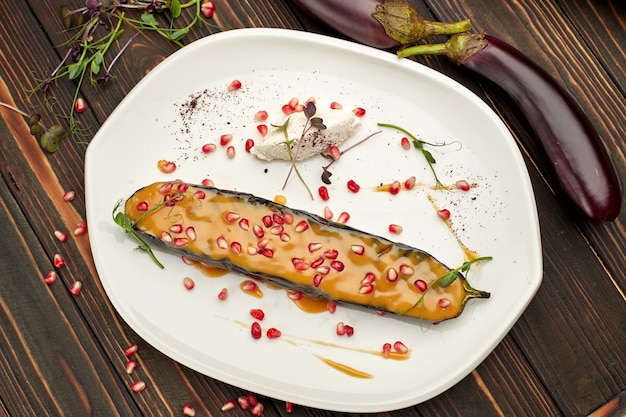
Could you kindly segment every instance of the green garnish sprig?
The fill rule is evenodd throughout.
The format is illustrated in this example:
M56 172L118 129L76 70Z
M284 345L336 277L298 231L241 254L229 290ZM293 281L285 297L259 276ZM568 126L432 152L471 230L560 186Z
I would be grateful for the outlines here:
M402 313L405 314L422 304L425 296L432 287L438 284L441 287L445 287L449 286L459 278L459 274L468 272L474 263L491 260L493 259L490 255L485 257L479 257L465 262L460 266L445 273L435 279L428 284L425 290L415 304Z
M282 188L284 190L292 171L294 171L306 189L311 199L314 200L314 196L306 182L303 178L298 169L293 152L292 147L296 139L289 139L287 131L290 119L288 118L283 125L270 125L279 129L285 137L285 141L284 143L291 162L291 167L288 173ZM315 128L321 130L326 129L326 128L321 117L314 117L317 110L315 104L312 102L308 102L303 110L306 120L300 138L301 143L305 136L311 129ZM300 148L296 149L296 156L298 151Z
M50 127L51 128L46 128L41 121L41 116L37 113L29 114L16 107L4 102L0 102L0 106L7 108L27 118L30 126L30 132L33 137L38 140L41 147L49 153L53 153L58 149L60 142L68 136L67 132L64 128L57 124Z
M446 146L446 143L430 143L422 140L418 138L406 130L398 126L392 124L384 123L378 123L378 126L383 127L392 128L397 130L405 134L410 137L414 146L417 150L421 152L429 166L430 169L434 176L436 183L436 189L444 189L446 188L441 182L438 177L434 167L436 161L432 154L429 150L424 147L426 145L437 147Z

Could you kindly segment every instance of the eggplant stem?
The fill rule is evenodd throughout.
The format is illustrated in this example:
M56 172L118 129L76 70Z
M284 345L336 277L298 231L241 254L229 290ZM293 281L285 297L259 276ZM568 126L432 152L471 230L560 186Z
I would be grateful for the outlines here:
M468 58L486 47L488 43L485 39L485 35L481 33L461 33L451 36L445 43L435 44L426 44L411 46L398 50L397 55L400 59L419 55L445 55L452 61L458 65L460 65Z

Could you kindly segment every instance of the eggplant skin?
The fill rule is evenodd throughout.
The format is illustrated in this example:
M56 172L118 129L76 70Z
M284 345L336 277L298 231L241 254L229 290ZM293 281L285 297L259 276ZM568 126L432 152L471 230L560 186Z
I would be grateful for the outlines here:
M292 0L292 2L309 15L351 39L369 46L382 49L389 49L399 46L399 43L388 36L385 31L382 25L371 16L377 7L381 2L380 0Z
M508 93L525 117L534 131L551 163L552 170L564 197L584 216L597 223L604 223L614 220L620 213L622 202L622 188L618 175L602 140L590 121L573 97L542 68L514 47L495 37L488 35L484 35L486 46L463 59L460 64L464 67L488 79Z
M361 231L346 225L333 222L304 211L290 208L250 194L177 182L156 182L135 192L125 203L124 211L136 233L144 239L191 259L243 275L268 281L283 287L310 295L409 317L438 322L459 316L470 299L490 297L489 293L473 289L463 275L456 270L452 270L429 254L416 248ZM443 288L440 284L439 276L453 273L457 278Z

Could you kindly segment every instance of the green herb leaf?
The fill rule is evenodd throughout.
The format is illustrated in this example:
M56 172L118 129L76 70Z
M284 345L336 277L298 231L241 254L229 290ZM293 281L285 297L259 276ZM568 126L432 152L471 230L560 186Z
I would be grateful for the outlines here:
M153 28L157 28L159 26L157 21L156 20L156 19L152 13L145 12L141 15L140 19L144 24Z
M170 41L178 41L182 39L188 33L189 29L187 28L181 28L171 33L168 37Z
M173 18L175 19L179 17L181 13L181 4L179 0L171 0L170 7L169 5L170 12Z

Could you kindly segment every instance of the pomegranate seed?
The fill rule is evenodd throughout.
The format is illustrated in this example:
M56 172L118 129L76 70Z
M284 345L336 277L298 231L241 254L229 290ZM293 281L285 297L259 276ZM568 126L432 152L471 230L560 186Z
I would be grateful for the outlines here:
M326 257L328 259L336 259L338 256L338 251L335 249L331 249L333 250L328 250L324 251L324 257Z
M169 243L172 242L172 237L170 233L164 231L164 232L161 233L160 238L161 241Z
M59 254L55 254L53 258L53 262L55 267L57 268L61 268L65 266L66 264L66 263L63 257Z
M213 17L215 10L215 6L213 2L211 1L206 1L208 2L203 3L201 7L201 11L203 15L205 18L209 18Z
M323 280L323 275L319 274L315 274L313 278L313 286L317 288L318 287L320 286Z
M249 314L257 320L261 321L264 319L265 315L264 311L261 309L251 309Z
M266 336L271 339L278 338L282 335L281 331L277 329L272 327L273 328L269 328L266 333Z
M350 217L349 213L346 212L342 212L338 217L337 222L340 223L345 224L349 221Z
M66 191L63 196L63 200L66 202L71 202L75 197L75 192L73 191Z
M183 193L187 191L189 187L189 185L185 183L181 183L177 185L177 190L179 193Z
M229 400L222 405L221 410L222 411L228 411L233 409L237 406L236 405L235 401L231 400Z
M265 238L260 240L257 243L257 247L260 249L266 248L269 244L271 239Z
M250 138L248 138L245 143L245 151L248 153L250 153L250 151L255 145L254 140Z
M282 242L289 242L290 240L290 235L286 233L281 233L279 237Z
M138 350L138 346L137 344L133 344L124 349L124 353L126 357L130 357L134 355Z
M272 226L269 230L271 234L275 235L279 235L284 232L284 227L281 225L275 225L277 226Z
M449 219L451 214L449 210L447 209L442 209L437 212L438 216L444 221Z
M423 280L421 279L419 279L414 282L415 287L419 289L421 292L425 292L426 291L428 287L426 282Z
M255 282L250 280L246 280L243 286L241 287L243 291L248 292L252 292L256 291L258 287L256 283Z
M77 113L81 113L85 111L87 107L86 103L83 98L78 98L75 103L75 110Z
M192 278L188 277L185 277L183 280L183 284L186 289L189 290L193 289L195 287L195 283Z
M387 281L392 282L393 282L397 281L398 277L398 275L397 271L393 268L389 269L386 275L386 277Z
M384 343L382 349L382 353L384 357L389 357L390 353L391 353L392 345L389 343Z
M263 137L267 135L268 131L268 129L267 125L263 124L261 124L257 126L257 129L258 131Z
M229 159L233 159L236 155L236 151L234 147L235 146L228 146L226 152L227 156Z
M249 222L247 219L243 218L238 223L239 227L243 230L249 230Z
M291 107L289 104L286 104L281 107L282 112L286 115L290 115L294 113L296 110L296 109Z
M251 328L251 334L253 339L260 339L262 336L262 331L261 327L259 323L255 321L255 322L252 323Z
M353 180L349 180L347 183L347 187L351 192L356 193L360 190L360 186Z
M201 190L197 190L194 194L196 198L200 200L204 200L206 196L206 194L205 192Z
M329 147L327 152L332 158L332 159L336 161L340 159L341 153L340 149L337 146L333 145Z
M246 397L248 398L249 403L252 407L256 406L259 402L257 397L255 393L249 392Z
M444 309L451 305L451 301L449 299L445 298L442 298L438 300L438 306L443 309Z
M338 302L335 300L329 300L327 303L327 311L332 314L336 312L336 310Z
M258 248L252 246L248 246L247 248L247 252L248 254L253 256L257 254L258 254Z
M219 236L216 241L218 247L222 249L227 249L228 247L228 242L224 236Z
M366 295L372 293L374 290L374 286L371 284L363 284L359 289L359 293L363 295Z
M169 227L169 231L173 233L181 233L183 229L183 228L182 224L174 224Z
M310 253L312 253L322 248L322 243L318 243L316 242L314 243L309 243L308 245L308 249Z
M285 411L288 413L292 413L294 408L294 407L293 403L289 402L286 402L285 405Z
M327 206L325 206L324 209L324 214L323 214L325 219L327 220L331 220L332 219L334 215L331 209Z
M303 298L303 294L300 292L288 290L287 293L288 297L292 300L297 301L302 299Z
M364 108L358 107L353 110L353 114L357 117L362 117L364 116L366 112Z
M145 382L141 381L135 381L131 386L132 391L138 393L142 392L145 388L146 386Z
M136 360L132 359L127 362L126 367L125 369L127 374L132 374L136 368L138 364L138 363Z
M264 411L264 407L262 403L256 403L258 404L254 405L251 411L252 415L256 417L258 417L262 416Z
M222 134L220 137L220 144L221 146L225 146L229 144L232 140L233 139L233 135L231 134Z
M415 188L414 187L416 183L416 177L414 176L408 177L406 181L405 179L404 185L405 189L409 190L413 188Z
M274 223L281 225L283 225L285 222L284 218L279 214L276 213L272 215L272 219Z
M331 262L330 266L337 271L341 272L342 271L344 270L344 264L340 261L334 260L336 261Z
M354 254L359 255L363 255L365 250L364 246L362 245L352 245L351 248L351 250Z
M310 266L313 268L317 268L323 264L324 262L324 258L322 257L318 257L318 258L313 261L312 261Z
M316 269L321 275L328 275L328 274L330 271L330 267L328 266L321 266Z
M394 234L398 234L402 233L403 229L402 226L395 224L390 224L388 227L389 232L393 233Z
M136 206L136 210L142 212L144 211L148 211L149 207L148 203L144 201L140 201Z
M394 352L395 351L403 354L408 352L409 350L407 347L404 343L400 341L396 341L393 345Z
M374 273L368 272L365 276L361 281L362 284L373 284L376 279L376 277Z
M174 245L177 247L181 247L186 245L189 241L189 239L185 238L180 238L180 237L174 239Z
M249 408L250 407L250 403L247 397L245 396L239 396L237 399L238 402L241 408L244 409L244 410Z
M187 265L194 265L195 263L195 261L194 261L183 255L182 257L181 255L181 260Z
M204 144L201 149L203 153L207 154L211 153L215 151L217 147L215 144L211 143L206 143L208 144Z
M342 109L343 107L343 105L335 101L334 101L330 103L330 108L333 109Z
M210 187L214 186L214 182L212 180L208 179L203 179L201 183L203 186L207 186Z
M455 183L455 187L463 191L469 191L471 187L469 183L465 180L460 180Z
M345 335L349 337L353 336L354 332L354 328L352 326L348 325L344 325L344 327Z
M401 264L399 268L400 275L401 274L405 276L410 276L414 274L414 268L409 265L405 264Z
M67 240L67 234L58 230L55 230L54 233L55 237L61 242L66 242Z
M395 195L399 193L401 186L399 181L395 181L390 185L389 189L389 193L393 195Z
M288 104L292 109L296 109L297 106L299 102L299 99L295 97L291 99Z
M336 334L340 336L346 335L345 334L345 324L342 322L338 322L336 326Z
M86 234L87 232L87 223L84 221L80 221L82 222L77 223L77 225L73 232L74 235L77 236L81 236Z
M318 190L318 193L322 200L327 201L329 198L329 193L327 187L323 186L320 186Z
M238 80L234 79L228 86L228 91L234 91L238 90L242 87L242 83Z
M264 232L261 226L255 224L253 227L253 232L257 238L261 239L264 235Z
M263 122L267 120L268 118L268 112L264 110L260 110L262 111L257 111L255 114L255 120L259 122Z
M194 227L192 226L185 228L185 233L188 238L193 241L196 240L197 235Z
M227 288L222 288L218 294L217 298L221 301L223 301L227 299L228 297L228 292Z
M171 173L175 171L176 169L176 165L174 162L163 160L159 160L157 164L158 169L162 172L165 173Z
M269 215L265 215L264 217L263 215L262 221L265 227L270 228L274 223L273 217Z
M282 214L284 222L284 223L288 225L292 225L294 221L293 213L292 215L290 212L286 212Z
M401 141L401 145L403 149L408 150L411 148L411 144L408 138L406 137L402 137Z
M182 409L183 415L190 417L195 417L196 413L194 408L190 404L186 403L188 404L184 404Z
M57 271L51 271L44 277L44 281L47 285L51 285L57 281L58 275L56 272Z
M170 193L173 187L173 183L169 182L160 186L159 191L160 193L165 194Z
M224 217L227 223L232 223L240 219L241 216L238 213L234 212L227 212Z
M272 249L268 248L263 248L259 250L259 252L260 254L268 258L273 258L274 254L274 252Z
M305 220L301 220L295 227L295 231L299 233L306 231L309 227L309 225L307 221Z

